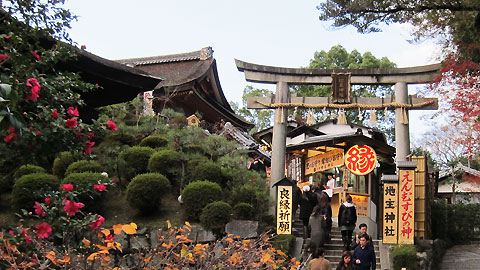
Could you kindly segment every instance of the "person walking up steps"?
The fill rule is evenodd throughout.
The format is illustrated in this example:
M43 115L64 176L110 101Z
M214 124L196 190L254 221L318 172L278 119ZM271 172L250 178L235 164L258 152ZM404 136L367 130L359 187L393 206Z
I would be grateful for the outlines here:
M346 196L346 201L340 206L339 211L338 219L341 232L342 236L342 240L344 248L344 250L350 250L352 239L352 235L357 219L356 209L354 204L352 202L352 197L349 195Z

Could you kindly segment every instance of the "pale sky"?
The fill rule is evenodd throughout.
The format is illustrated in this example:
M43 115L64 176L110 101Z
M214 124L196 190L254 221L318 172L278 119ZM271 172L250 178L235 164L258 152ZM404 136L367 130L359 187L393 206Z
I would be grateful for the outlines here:
M275 88L265 84L254 84L245 81L244 74L237 70L234 62L234 58L253 63L275 66L292 67L307 66L315 51L328 50L333 46L340 44L349 51L356 49L362 54L369 51L378 58L386 56L400 67L416 66L434 63L438 50L431 41L418 44L411 44L407 41L410 37L406 26L396 25L385 27L382 33L358 34L354 28L331 29L329 23L319 21L316 7L320 1L308 0L289 1L285 0L245 0L241 1L221 0L206 0L202 1L182 0L171 1L153 0L128 1L124 0L68 0L66 6L75 14L79 16L79 21L74 24L70 32L72 39L80 45L86 45L86 50L97 55L111 60L162 55L195 51L208 46L212 46L217 64L220 82L227 100L241 103L242 91L248 84L258 88ZM418 116L428 111L410 112L411 121L419 121ZM416 137L419 133L411 129L411 133ZM416 86L410 87L412 94Z

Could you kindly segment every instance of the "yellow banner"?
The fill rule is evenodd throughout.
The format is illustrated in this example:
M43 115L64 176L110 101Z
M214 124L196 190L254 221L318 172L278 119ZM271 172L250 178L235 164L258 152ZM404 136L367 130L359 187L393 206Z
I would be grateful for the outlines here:
M322 154L317 155L306 159L305 166L305 175L312 174L316 172L323 171L336 167L342 166L344 163L344 149L335 149Z
M415 198L414 194L415 188L414 189L415 170L400 170L399 173L399 199L398 197L399 202L398 221L399 219L398 230L398 244L414 244L414 220Z
M383 220L383 243L388 244L397 244L398 230L398 183L384 183L384 207L383 211L384 215Z
M292 216L292 186L278 186L277 201L277 234L291 234Z
M355 195L351 195L352 199L352 202L355 204L356 208L356 212L358 217L368 217L368 196Z

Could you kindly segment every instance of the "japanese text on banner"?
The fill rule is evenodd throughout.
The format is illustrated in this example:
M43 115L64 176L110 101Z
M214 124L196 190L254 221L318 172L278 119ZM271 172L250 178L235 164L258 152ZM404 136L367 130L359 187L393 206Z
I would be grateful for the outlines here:
M414 174L414 170L400 170L399 175L399 207L398 218L399 222L398 233L398 244L414 244L414 211L415 207L414 205L415 201L414 192Z
M384 202L383 239L383 243L390 244L397 244L398 228L398 215L397 217L398 209L398 183L384 183Z
M291 234L292 207L292 186L278 186L277 203L277 234Z

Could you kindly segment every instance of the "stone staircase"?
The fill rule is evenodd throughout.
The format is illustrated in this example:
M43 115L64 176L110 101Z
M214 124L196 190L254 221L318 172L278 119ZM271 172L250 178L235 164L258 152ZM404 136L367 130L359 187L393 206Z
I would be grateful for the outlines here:
M331 262L332 268L335 269L339 262L343 253L343 245L342 241L341 234L339 227L334 223L332 228L331 237L331 241L327 243L324 247L325 253L324 257ZM303 238L303 224L299 217L298 218L298 211L295 220L293 223L292 232L295 236L299 238ZM380 259L379 240L373 240L376 258L376 269L381 269ZM303 239L302 250L305 246L307 239Z

